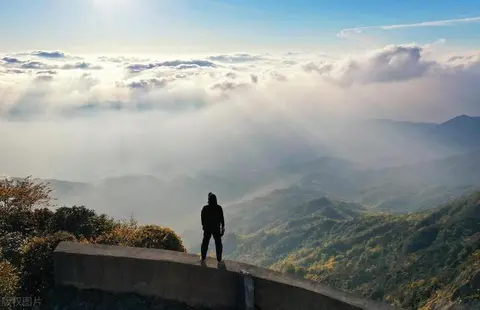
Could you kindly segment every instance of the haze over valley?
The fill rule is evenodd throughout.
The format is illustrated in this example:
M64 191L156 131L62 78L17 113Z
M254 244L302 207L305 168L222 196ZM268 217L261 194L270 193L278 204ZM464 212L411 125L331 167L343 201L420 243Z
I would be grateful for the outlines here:
M132 216L142 222L151 220L183 230L198 229L198 211L205 202L205 193L215 190L225 207L247 204L256 204L256 199L261 199L279 191L305 191L311 194L298 198L304 200L324 194L362 204L370 208L398 212L408 212L431 207L473 189L480 184L480 152L476 150L478 141L472 137L466 142L461 141L468 135L477 135L480 130L479 118L461 116L440 124L399 123L392 121L368 121L345 126L341 136L351 138L351 142L337 143L324 140L317 145L305 142L301 137L279 137L284 140L277 142L266 139L252 150L252 156L241 152L224 157L218 155L218 165L210 168L198 167L189 172L174 172L175 165L153 174L127 173L117 176L108 176L88 182L74 182L67 180L46 178L54 188L54 195L59 205L87 205L99 211L125 218ZM479 130L472 133L465 128L472 121ZM368 133L373 137L377 131L377 138L374 143L364 140ZM265 158L253 155L260 150L265 153ZM339 141L339 136L331 139ZM370 153L364 157L361 153Z

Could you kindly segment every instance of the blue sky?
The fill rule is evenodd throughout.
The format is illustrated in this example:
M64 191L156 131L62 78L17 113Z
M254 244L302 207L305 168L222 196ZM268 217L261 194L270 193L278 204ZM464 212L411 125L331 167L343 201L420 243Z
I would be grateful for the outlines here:
M364 48L366 44L379 45L394 43L428 43L443 38L452 45L477 50L480 44L480 6L477 0L446 1L412 0L395 1L391 0L336 0L332 1L310 0L287 1L283 0L76 0L4 0L0 12L0 51L9 52L32 49L54 49L84 52L136 52L141 51L165 53L204 52L225 52L264 50L340 50L350 47ZM351 28L408 24L447 20L461 20L441 26L408 27L390 30L370 29L348 38L336 36L341 30ZM478 18L469 22L461 21L467 18Z

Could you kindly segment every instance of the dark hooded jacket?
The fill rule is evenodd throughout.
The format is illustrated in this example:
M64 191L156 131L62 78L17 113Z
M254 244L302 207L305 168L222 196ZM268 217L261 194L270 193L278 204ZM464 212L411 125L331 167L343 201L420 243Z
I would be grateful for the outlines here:
M222 206L218 205L217 200L215 195L210 193L208 197L208 204L203 207L201 213L201 218L202 226L204 231L208 231L214 233L220 233L225 226L223 211Z

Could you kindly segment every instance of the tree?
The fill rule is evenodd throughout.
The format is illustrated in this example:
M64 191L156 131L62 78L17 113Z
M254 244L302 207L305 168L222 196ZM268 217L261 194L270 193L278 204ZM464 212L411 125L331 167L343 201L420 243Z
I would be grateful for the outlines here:
M108 232L112 231L115 226L115 222L107 217L106 215L97 215L95 211L82 206L75 206L71 207L64 207L58 208L54 214L51 217L47 226L48 231L52 233L60 231L64 231L72 233L78 238L95 238Z
M53 235L46 237L33 237L23 250L23 256L21 274L21 290L25 295L32 296L44 297L48 290L54 286L54 274L53 253L58 244L62 241L76 241L75 236L69 233L63 232L58 232Z
M54 215L53 211L47 208L38 208L34 210L32 215L33 219L33 224L35 228L36 234L41 236L47 234L50 228L51 224L50 224Z
M6 178L0 181L0 245L2 249L2 256L16 266L19 267L21 262L21 250L27 239L36 234L36 217L32 215L34 208L46 207L50 206L50 195L51 191L46 182L34 182L28 177L21 179L10 179Z
M44 206L49 206L51 201L51 190L47 182L36 182L32 181L30 176L25 178L15 179L4 178L4 180L0 181L0 207L8 211L15 209L23 209L30 210L35 207Z
M50 206L50 195L51 191L48 187L48 184L44 182L33 182L29 177L21 179L10 179L6 178L0 182L0 232L17 232L25 234L31 234L34 230L33 219L31 215L33 208L38 207L45 207Z

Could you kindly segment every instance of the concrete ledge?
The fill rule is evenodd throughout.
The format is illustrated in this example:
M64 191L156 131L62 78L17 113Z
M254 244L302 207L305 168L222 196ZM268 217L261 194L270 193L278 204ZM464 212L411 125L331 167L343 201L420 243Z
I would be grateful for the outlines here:
M42 309L73 310L85 309L106 310L154 310L211 310L210 308L202 307L193 307L180 302L170 300L166 300L153 296L147 296L130 293L114 293L98 290L88 289L84 290L71 287L61 286L63 287L57 287L45 301L45 305L42 301Z
M324 285L299 279L266 269L231 261L226 261L226 269L219 269L214 259L207 259L207 267L200 266L199 256L178 252L153 249L61 242L54 252L55 282L57 286L71 286L81 289L93 289L115 293L134 293L146 296L153 296L169 300L174 300L193 306L199 306L214 309L234 309L238 307L239 297L238 286L242 270L248 271L254 280L255 308L264 310L275 309L291 310L296 309L381 310L390 310L394 308L384 304L359 298L349 293L332 289Z

